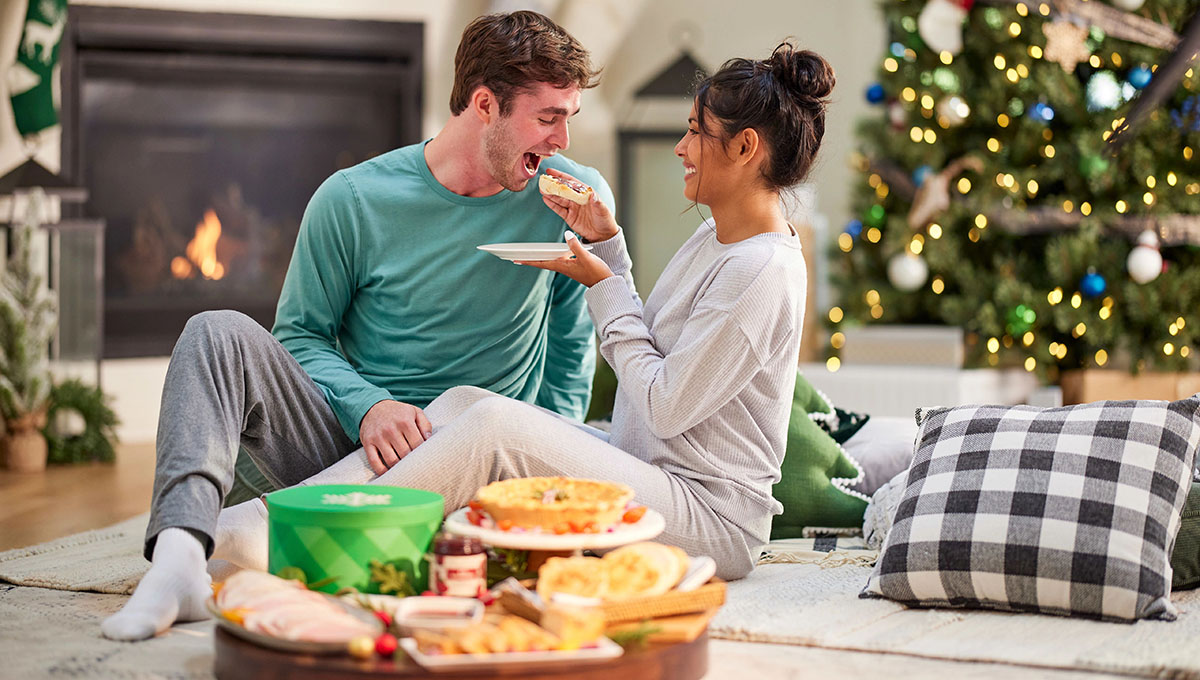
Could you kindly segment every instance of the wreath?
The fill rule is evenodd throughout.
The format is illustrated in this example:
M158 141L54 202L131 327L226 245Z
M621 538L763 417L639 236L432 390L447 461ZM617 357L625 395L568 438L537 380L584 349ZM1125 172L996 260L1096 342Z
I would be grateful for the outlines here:
M54 385L51 390L46 425L42 431L48 445L48 463L75 463L97 460L109 463L115 459L113 443L116 439L115 428L119 422L114 411L108 406L106 397L99 387L90 386L77 379L71 379ZM80 433L60 431L62 418L55 417L60 413L73 411L79 414L83 421L83 429Z

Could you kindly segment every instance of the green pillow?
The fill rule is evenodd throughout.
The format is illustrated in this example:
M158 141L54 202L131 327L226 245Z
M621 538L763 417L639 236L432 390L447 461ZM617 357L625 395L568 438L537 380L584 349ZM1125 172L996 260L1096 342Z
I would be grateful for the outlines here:
M1200 482L1194 482L1188 495L1181 516L1181 523L1170 559L1171 566L1173 570L1172 589L1177 590L1195 588L1200 585Z
M804 527L861 528L868 497L847 488L861 477L861 468L816 421L829 419L835 412L832 406L801 374L797 373L790 418L785 456L781 466L781 479L773 488L773 495L784 507L783 513L773 518L771 540L800 537Z

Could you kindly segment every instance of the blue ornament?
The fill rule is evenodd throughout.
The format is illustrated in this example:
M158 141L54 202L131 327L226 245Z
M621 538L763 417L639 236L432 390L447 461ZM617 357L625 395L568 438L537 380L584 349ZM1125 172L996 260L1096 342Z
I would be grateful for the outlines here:
M1128 82L1134 87L1138 89L1144 89L1149 83L1153 77L1153 73L1147 66L1139 66L1132 69L1128 75Z
M915 170L912 176L914 183L919 188L933 172L933 168L929 165L922 165Z
M1055 116L1055 112L1053 108L1047 104L1039 101L1031 105L1029 109L1029 117L1038 122L1048 123L1053 120Z
M885 98L885 92L883 86L879 83L873 83L866 89L865 96L868 102L874 104L881 103Z
M858 238L862 231L863 227L863 223L857 219L851 219L844 228L844 232L851 236L853 238Z
M1080 282L1080 292L1085 296L1089 298L1094 298L1098 297L1104 293L1107 287L1106 281L1102 275L1090 269L1083 277Z

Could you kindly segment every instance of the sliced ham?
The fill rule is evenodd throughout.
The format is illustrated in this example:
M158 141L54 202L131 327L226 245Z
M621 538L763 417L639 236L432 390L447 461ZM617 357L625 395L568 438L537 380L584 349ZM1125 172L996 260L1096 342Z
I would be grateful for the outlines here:
M228 579L222 586L216 598L217 607L223 611L238 610L242 612L242 625L248 630L282 639L313 642L347 642L355 637L376 635L377 631L374 625L354 617L336 601L322 594L310 591L297 581L282 579L263 572L241 571Z

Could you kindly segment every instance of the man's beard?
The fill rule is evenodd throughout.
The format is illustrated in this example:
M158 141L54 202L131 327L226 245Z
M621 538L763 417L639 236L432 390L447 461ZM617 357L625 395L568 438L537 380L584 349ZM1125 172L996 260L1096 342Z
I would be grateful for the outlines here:
M486 168L492 176L495 181L505 189L516 192L522 191L526 186L529 180L523 176L517 176L516 165L523 157L523 152L516 149L511 139L510 128L505 118L501 117L501 122L486 133L484 140Z

